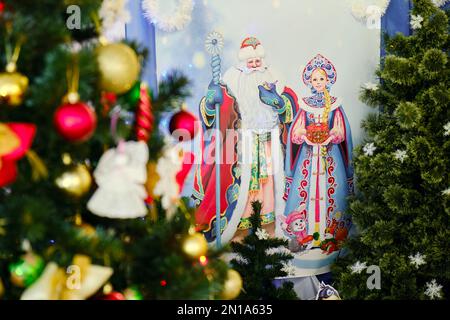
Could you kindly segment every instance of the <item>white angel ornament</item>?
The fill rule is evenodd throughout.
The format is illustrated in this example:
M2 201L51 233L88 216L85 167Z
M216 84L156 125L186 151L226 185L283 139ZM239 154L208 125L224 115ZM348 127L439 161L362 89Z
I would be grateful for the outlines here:
M146 165L148 161L149 153L146 143L131 141L127 142L121 141L117 148L112 148L103 154L95 171L94 175L98 188L87 204L88 209L95 214L103 217L123 219L142 217L147 214L147 209L145 205L145 200L148 196L144 186L147 176Z

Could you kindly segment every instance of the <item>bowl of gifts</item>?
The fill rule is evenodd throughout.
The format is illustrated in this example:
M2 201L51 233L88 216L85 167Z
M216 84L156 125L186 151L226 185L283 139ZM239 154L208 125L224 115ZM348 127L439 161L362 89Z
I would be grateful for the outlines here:
M329 135L329 129L327 124L325 123L312 123L306 127L306 135L309 140L314 143L318 144L322 143L328 139Z

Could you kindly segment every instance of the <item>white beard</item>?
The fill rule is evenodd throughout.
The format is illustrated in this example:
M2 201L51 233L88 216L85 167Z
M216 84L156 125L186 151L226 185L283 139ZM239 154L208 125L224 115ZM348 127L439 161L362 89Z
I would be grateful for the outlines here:
M272 171L274 182L274 191L275 217L284 214L285 204L283 198L285 183L283 167L284 160L281 146L280 133L278 126L279 121L277 112L260 101L259 94L258 85L263 85L264 82L273 83L277 81L277 90L282 91L285 87L280 83L280 79L274 75L273 69L264 66L259 70L255 71L251 71L242 66L229 68L222 79L227 86L233 96L237 99L238 107L241 117L241 128L238 143L238 160L241 176L241 181L237 203L231 218L222 235L222 239L223 243L228 243L234 236L242 216L245 210L249 195L249 188L252 171L254 144L255 140L254 133L260 134L270 132L271 134L271 159L266 159L272 163Z
M274 128L278 123L278 117L276 111L271 107L262 103L259 97L258 85L262 85L264 82L273 83L279 80L272 73L270 67L263 66L255 70L248 69L244 66L234 67L230 68L225 74L223 78L224 83L228 86L238 103L238 107L242 117L242 129L252 129L258 133L262 133ZM277 91L285 89L277 82Z

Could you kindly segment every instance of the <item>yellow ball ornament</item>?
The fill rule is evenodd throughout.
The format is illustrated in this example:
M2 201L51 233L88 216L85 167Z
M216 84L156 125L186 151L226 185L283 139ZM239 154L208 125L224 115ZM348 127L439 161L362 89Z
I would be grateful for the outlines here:
M187 236L184 240L182 244L182 246L183 252L193 259L197 259L201 256L207 255L206 254L208 250L208 246L207 242L205 238L202 234L198 233L194 233Z
M28 86L29 81L27 77L17 72L4 72L0 74L0 101L5 103L11 106L17 106L21 104L23 100L23 96Z
M237 271L233 269L229 269L227 274L227 278L224 284L223 290L222 293L222 299L226 300L230 300L234 299L238 297L242 289L243 283L242 279L240 275Z
M84 164L78 164L73 167L58 177L55 181L56 185L67 194L74 197L80 197L86 194L90 190L92 183L92 178L90 172Z
M128 46L122 43L111 43L99 47L97 53L97 58L101 75L101 87L106 91L118 94L122 94L130 90L138 78L140 70L140 66L138 58L134 50Z

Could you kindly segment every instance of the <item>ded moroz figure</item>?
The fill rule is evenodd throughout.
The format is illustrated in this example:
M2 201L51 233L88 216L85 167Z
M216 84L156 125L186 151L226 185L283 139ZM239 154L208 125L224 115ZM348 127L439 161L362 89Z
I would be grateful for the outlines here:
M193 198L198 206L196 218L198 228L202 230L209 241L215 240L216 201L215 180L215 137L214 132L215 124L215 105L220 105L221 158L220 167L220 193L221 237L223 243L241 240L251 227L249 219L252 212L251 202L258 200L262 202L261 214L263 227L273 237L275 230L275 216L283 214L285 203L283 196L285 180L283 169L284 155L283 151L289 127L297 112L298 106L297 97L292 90L281 85L279 78L265 60L265 51L259 40L253 37L243 39L238 56L241 63L228 69L217 86L211 81L206 96L201 101L199 109L203 126L202 147L202 161L198 166L195 174Z

